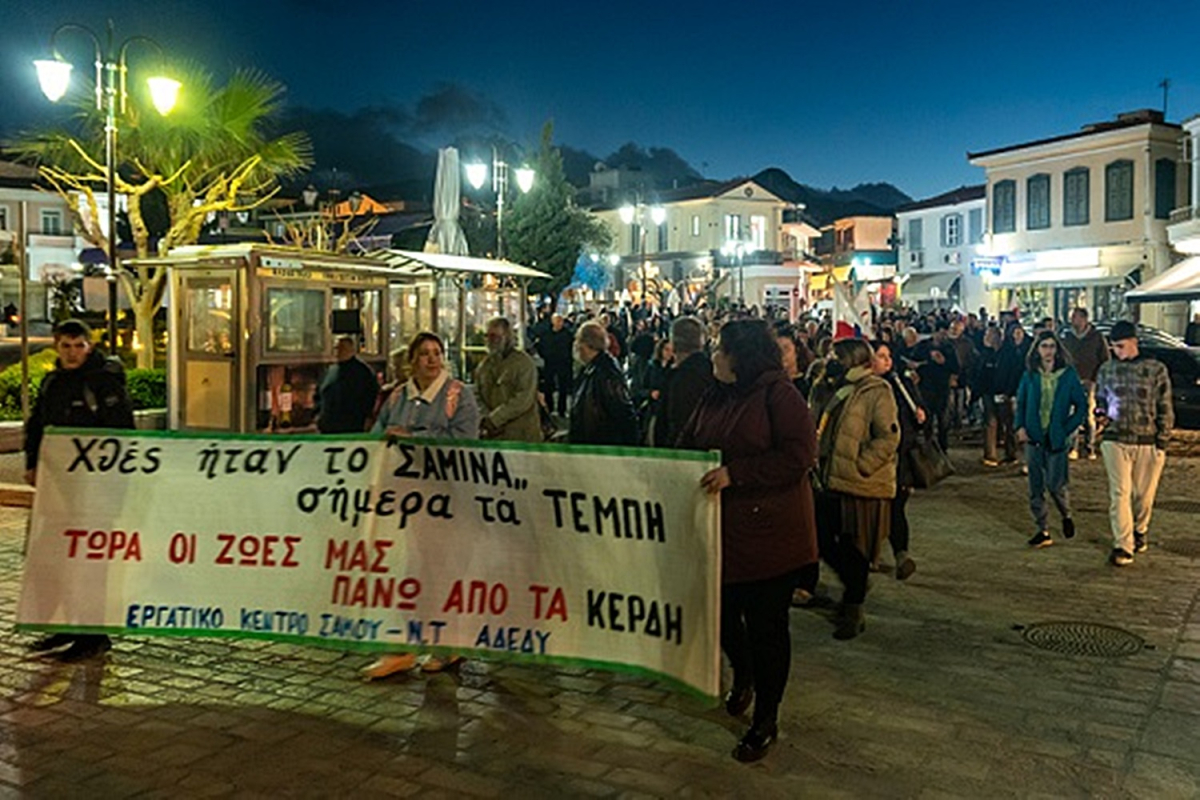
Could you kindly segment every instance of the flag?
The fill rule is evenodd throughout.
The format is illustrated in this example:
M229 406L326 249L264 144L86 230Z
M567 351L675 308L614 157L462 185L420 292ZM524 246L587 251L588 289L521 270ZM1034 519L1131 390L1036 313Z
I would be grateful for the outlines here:
M833 340L847 338L872 338L873 331L871 305L869 295L865 287L858 292L857 296L853 295L850 284L835 281L833 285Z

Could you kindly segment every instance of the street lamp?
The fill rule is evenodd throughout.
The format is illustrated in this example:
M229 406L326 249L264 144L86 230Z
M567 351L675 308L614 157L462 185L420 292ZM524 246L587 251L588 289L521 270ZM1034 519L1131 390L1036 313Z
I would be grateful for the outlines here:
M496 197L496 258L500 260L504 259L503 234L503 217L505 200L509 179L510 166L500 158L497 148L492 146L492 187ZM466 165L465 169L468 181L476 191L482 188L488 177L488 167L485 163L474 162ZM522 193L528 193L532 188L535 177L535 171L527 167L520 167L515 169L517 185Z
M117 163L117 124L118 104L121 114L125 114L128 96L126 85L128 46L137 41L145 42L157 49L161 58L164 50L155 41L143 36L131 36L118 46L114 44L114 24L108 20L105 45L102 49L100 38L88 27L72 23L61 25L52 34L50 44L53 59L34 61L42 91L50 101L56 102L63 97L69 87L72 65L63 59L56 46L58 35L69 30L80 31L92 39L95 55L95 95L96 109L105 112L105 159L107 194L108 239L107 266L108 296L108 332L110 349L115 354L117 346L117 253L115 172ZM153 104L161 115L166 115L174 107L181 84L171 78L156 76L148 79Z
M647 272L646 267L646 252L647 218L656 228L665 222L667 214L666 209L661 206L645 206L639 198L635 205L625 205L619 208L618 212L621 220L627 225L637 224L639 228L639 272L641 288L641 305L645 307L646 299Z

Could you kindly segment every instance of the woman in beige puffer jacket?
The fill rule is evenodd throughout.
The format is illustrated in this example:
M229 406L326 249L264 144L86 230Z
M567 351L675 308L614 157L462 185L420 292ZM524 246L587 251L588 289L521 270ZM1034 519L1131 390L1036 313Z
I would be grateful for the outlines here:
M850 338L834 343L833 354L846 373L820 414L818 482L821 488L817 503L818 531L822 558L835 570L844 585L843 612L834 637L841 639L855 638L865 627L863 609L870 566L890 531L890 505L896 493L896 461L900 435L897 406L889 383L872 373L873 352L866 341Z

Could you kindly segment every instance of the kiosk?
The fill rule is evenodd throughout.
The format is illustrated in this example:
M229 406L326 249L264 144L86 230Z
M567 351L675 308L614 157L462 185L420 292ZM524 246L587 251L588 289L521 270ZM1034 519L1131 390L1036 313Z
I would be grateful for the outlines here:
M361 356L384 380L389 352L404 345L420 330L434 330L442 336L455 372L469 381L476 359L485 352L482 333L488 318L507 315L522 334L526 326L527 280L549 276L539 271L508 262L449 255L390 250L359 256L256 243L178 247L166 257L129 262L167 270L168 343L167 347L168 429L247 432L298 432L315 430L315 395L325 370L335 362L334 343L339 334L358 336Z

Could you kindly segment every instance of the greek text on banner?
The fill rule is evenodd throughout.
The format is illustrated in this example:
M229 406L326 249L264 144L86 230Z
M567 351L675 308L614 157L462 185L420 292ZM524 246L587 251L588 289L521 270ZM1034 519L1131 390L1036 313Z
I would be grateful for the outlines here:
M651 673L711 698L719 692L718 610L719 568L718 502L703 493L698 479L719 461L710 453L409 439L389 442L367 437L202 436L193 434L56 429L43 442L17 627L154 635L248 636L376 651L484 652L537 662L578 664Z

